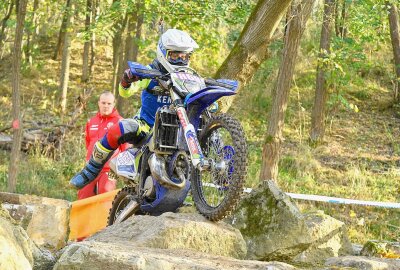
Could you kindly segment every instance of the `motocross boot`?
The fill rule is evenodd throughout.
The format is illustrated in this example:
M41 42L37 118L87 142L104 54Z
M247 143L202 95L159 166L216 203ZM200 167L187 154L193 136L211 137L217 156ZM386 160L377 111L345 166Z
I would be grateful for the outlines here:
M101 145L100 141L97 141L94 146L91 158L89 160L86 164L85 167L70 180L70 185L76 188L76 189L80 189L92 182L98 176L104 165L112 155L114 151L113 150L109 150L105 148Z

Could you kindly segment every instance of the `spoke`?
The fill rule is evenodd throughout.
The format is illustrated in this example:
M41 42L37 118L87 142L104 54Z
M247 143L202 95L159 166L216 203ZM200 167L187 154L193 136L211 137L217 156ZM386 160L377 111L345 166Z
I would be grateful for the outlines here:
M222 127L220 127L213 131L206 139L203 151L206 157L213 160L213 162L218 164L225 163L224 171L222 172L217 168L213 168L209 171L205 171L201 172L201 181L206 185L203 185L203 198L207 204L213 207L217 207L224 199L228 191L231 181L232 173L231 169L233 164L233 158L234 153L231 134Z

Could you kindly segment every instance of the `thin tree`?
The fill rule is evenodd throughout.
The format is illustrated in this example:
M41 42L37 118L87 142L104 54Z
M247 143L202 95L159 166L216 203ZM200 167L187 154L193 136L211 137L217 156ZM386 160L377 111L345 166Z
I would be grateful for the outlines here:
M96 37L94 32L92 35L91 41L91 45L90 47L91 51L90 64L90 70L89 68L90 73L89 75L93 73L94 70L95 54L96 56L95 51L96 41L95 43ZM92 0L94 1L92 7L92 18L93 22L91 23L95 23L95 20L97 17L99 5L99 0Z
M143 5L142 1L138 0L136 4L136 8L133 12L129 14L128 33L126 40L126 52L124 52L128 55L126 56L127 60L132 61L137 61L138 54L139 50L139 41L141 37L143 21L144 20L143 11L142 7Z
M348 5L347 7L348 0L338 0L337 2L336 0L334 15L335 13L335 28L336 36L338 37L345 38L347 35L347 29L345 25L347 15L347 11ZM351 0L350 3L351 5Z
M138 13L136 27L136 32L133 46L132 53L132 61L137 61L137 59L139 51L139 42L141 38L142 32L142 28L144 20L143 5L142 1L138 1L137 3L137 7Z
M137 20L137 11L136 9L132 12L128 13L129 18L128 19L127 32L125 44L125 49L126 59L130 61L134 61L133 58L133 51L135 40L135 36Z
M10 161L8 173L8 181L7 192L16 192L16 187L18 171L18 165L22 136L23 129L22 125L22 121L20 111L20 71L21 61L22 47L21 49L22 41L24 24L26 12L27 0L19 0L17 11L17 21L14 44L12 67L12 113L13 121L12 125L13 129L13 140Z
M316 87L313 111L312 112L311 123L310 138L312 142L316 142L322 140L324 136L325 126L325 111L326 103L328 95L328 91L326 83L326 62L322 61L329 55L330 51L331 36L332 30L333 18L335 6L335 0L325 0L324 7L324 11L322 27L321 31L319 61L318 61L316 81Z
M396 74L395 89L394 94L395 92L395 100L400 103L400 93L399 95L400 87L400 38L399 33L400 29L399 22L399 18L398 9L395 3L386 3L390 6L389 13L389 19L391 39L394 57L395 70Z
M118 72L119 76L122 76L122 73L127 66L127 61L137 61L139 46L138 42L141 36L143 21L143 16L142 1L138 0L136 4L136 9L132 12L127 14L127 22L123 22L126 24L127 31L124 44L125 46L124 52L119 53L121 54L119 59ZM122 98L118 92L117 97L117 108L121 115L124 115L128 112L126 111L128 103L126 99ZM119 82L117 79L115 87L117 90Z
M287 8L290 4L292 0L259 0L256 6L249 17L249 18L233 48L228 56L217 72L215 77L233 79L239 80L241 84L241 89L251 80L255 72L263 61L268 57L268 47L273 35ZM222 99L220 103L222 111L227 111L233 102L233 97Z
M126 60L127 62L126 49L126 40L127 40L125 32L128 22L128 14L125 14L125 16L122 25L121 37L120 52L118 56L118 63L117 65L118 69L115 75L116 78L114 88L116 92L117 102L117 108L119 112L123 117L124 115L124 98L122 98L119 94L118 89L119 83L119 79L122 75L122 74L127 67Z
M61 54L62 51L66 33L68 29L69 19L70 21L71 15L71 7L72 1L70 0L66 0L66 5L64 11L62 22L60 29L57 43L55 51L54 50L53 60L57 60Z
M121 74L119 74L120 57L122 50L123 47L121 43L123 42L122 36L125 28L126 22L125 17L126 19L126 13L122 12L122 14L120 18L116 20L116 21L114 25L115 32L112 43L113 45L113 76L112 81L111 83L114 95L117 95L118 87L118 79ZM113 3L114 3L118 0L114 0Z
M126 68L129 66L127 66L128 56L128 52L131 48L130 43L130 35L128 29L129 14L126 14L123 25L124 29L124 30L122 34L122 38L121 51L119 56L118 75L121 76ZM117 108L119 112L122 116L125 116L125 108L126 100L122 97L119 94L118 90L119 84L119 79L118 81L117 79L115 88L117 89Z
M2 20L1 22L0 39L0 47L2 47L3 40L5 39L5 30L7 25L7 21L8 21L12 13L12 12L14 5L14 0L11 0L8 7L7 12L5 16Z
M264 183L268 180L276 180L278 175L278 163L280 156L282 137L282 133L284 122L284 118L287 106L287 102L290 90L291 83L294 72L295 65L301 38L312 9L315 0L304 0L291 9L291 18L287 27L287 31L284 46L282 60L275 89L274 88L272 103L268 123L268 127L266 137L263 148L262 159L262 164L260 177L260 181Z
M32 53L34 47L35 39L35 34L37 30L37 10L39 6L39 0L34 0L32 12L32 16L31 21L32 27L29 28L27 32L26 44L25 49L25 58L29 63L31 66L33 62Z
M92 38L92 34L90 33L91 38L90 39L86 39L84 43L84 47L82 61L82 82L87 82L89 79L89 72L90 74L89 67L89 57L90 45L90 41ZM87 33L89 32L91 24L92 8L92 0L87 0L86 7L85 31Z
M67 12L68 15L65 22L65 28L63 48L61 67L60 85L59 89L62 94L61 99L61 112L64 114L66 110L67 100L68 84L69 80L70 58L70 52L71 36L69 31L68 28L71 22L72 16L72 12ZM72 6L71 5L72 0L66 0L70 3L67 3L68 6Z
M33 27L32 38L32 44L36 44L38 35L39 33L39 17L38 12L36 12L39 8L39 0L34 0L33 8L34 12L32 21L34 25Z

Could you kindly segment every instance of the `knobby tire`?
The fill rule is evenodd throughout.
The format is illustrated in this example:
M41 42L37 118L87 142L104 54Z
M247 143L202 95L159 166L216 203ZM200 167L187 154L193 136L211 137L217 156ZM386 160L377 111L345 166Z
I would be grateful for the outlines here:
M232 138L233 145L235 153L234 156L234 172L230 181L227 193L220 204L216 206L212 206L207 203L203 190L202 180L199 172L197 169L193 169L193 173L191 179L193 199L197 209L203 216L212 221L218 221L230 215L237 205L243 192L243 185L244 185L247 168L247 145L246 143L243 129L239 121L227 114L219 114L210 119L201 132L199 137L199 141L202 148L203 149L207 139L215 129L222 128L227 130Z

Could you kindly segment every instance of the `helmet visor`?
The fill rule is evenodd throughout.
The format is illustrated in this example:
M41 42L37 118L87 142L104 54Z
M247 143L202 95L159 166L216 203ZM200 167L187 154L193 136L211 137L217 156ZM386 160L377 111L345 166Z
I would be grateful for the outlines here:
M167 51L167 59L170 64L180 66L184 66L188 65L190 58L190 54L189 52L173 51Z

